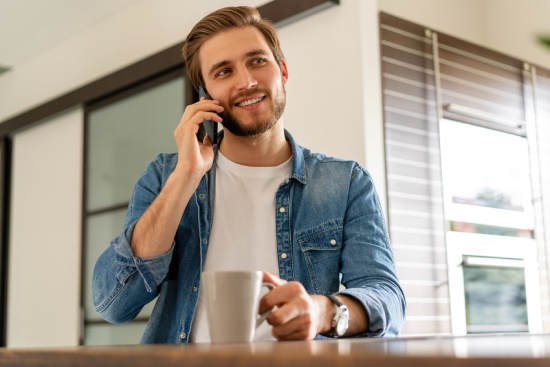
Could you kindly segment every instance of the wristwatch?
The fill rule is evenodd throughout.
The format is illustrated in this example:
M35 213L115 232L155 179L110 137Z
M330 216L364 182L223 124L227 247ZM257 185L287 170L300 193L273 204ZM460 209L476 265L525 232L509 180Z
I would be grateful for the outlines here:
M333 295L326 295L336 307L336 312L334 317L332 321L332 327L329 333L329 336L334 337L340 337L344 335L348 329L350 317L348 307L345 305L337 298Z

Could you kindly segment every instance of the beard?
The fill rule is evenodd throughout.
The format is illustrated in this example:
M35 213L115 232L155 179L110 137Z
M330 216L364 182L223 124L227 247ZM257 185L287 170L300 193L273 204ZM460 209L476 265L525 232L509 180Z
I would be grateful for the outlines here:
M226 106L224 106L224 111L218 115L223 119L222 126L234 135L242 137L251 137L259 135L271 129L276 124L283 114L286 104L286 91L283 86L282 91L273 96L264 91L266 95L266 99L271 95L271 113L265 118L256 120L251 125L246 125L239 121L237 117L234 116ZM248 95L245 94L235 97L238 98L246 97Z

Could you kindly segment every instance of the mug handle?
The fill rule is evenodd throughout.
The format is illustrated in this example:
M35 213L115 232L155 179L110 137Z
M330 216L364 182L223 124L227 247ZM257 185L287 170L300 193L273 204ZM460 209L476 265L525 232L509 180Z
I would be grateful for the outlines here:
M273 311L273 307L272 309L266 311L260 315L256 322L256 328L259 327L272 312ZM271 283L267 282L263 282L262 285L263 286L264 286L270 290L274 289L275 287L275 285Z

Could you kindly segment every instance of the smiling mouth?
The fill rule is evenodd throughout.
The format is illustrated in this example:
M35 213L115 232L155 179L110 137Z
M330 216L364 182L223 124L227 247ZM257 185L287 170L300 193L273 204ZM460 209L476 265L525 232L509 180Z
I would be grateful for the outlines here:
M259 97L247 100L236 104L237 106L241 107L245 107L250 106L257 103L261 102L265 97L265 96L263 97Z

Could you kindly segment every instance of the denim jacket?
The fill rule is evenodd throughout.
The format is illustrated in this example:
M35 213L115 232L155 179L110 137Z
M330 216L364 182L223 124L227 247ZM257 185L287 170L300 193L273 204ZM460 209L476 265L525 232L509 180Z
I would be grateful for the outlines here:
M397 277L386 227L378 197L369 174L355 162L341 160L314 153L298 145L286 130L285 134L293 149L291 177L281 184L276 194L276 230L279 276L288 281L299 281L310 294L344 294L355 298L362 304L368 316L369 326L368 331L357 336L393 336L399 333L405 318L405 299ZM200 275L207 253L212 221L216 167L215 163L203 178L187 206L179 224L171 250L155 258L140 258L134 256L130 247L130 240L137 221L161 191L177 162L177 154L160 154L147 168L136 184L129 206L123 230L97 260L92 281L94 307L110 323L123 323L133 320L145 305L159 296L141 341L145 343L184 343L188 341L197 304L200 285ZM346 289L340 290L340 282Z

